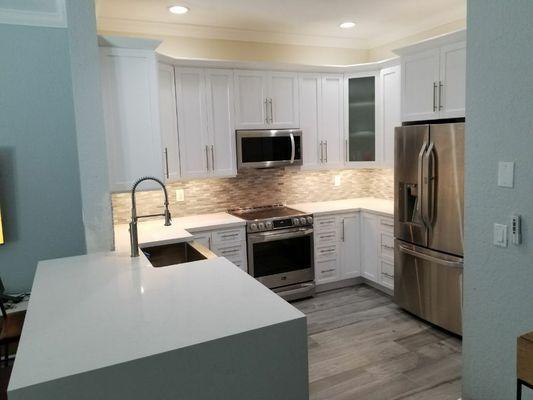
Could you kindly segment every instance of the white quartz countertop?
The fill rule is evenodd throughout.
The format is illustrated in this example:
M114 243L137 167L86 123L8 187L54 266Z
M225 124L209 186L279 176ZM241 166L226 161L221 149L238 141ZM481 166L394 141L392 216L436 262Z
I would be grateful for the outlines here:
M142 221L141 219L138 223L138 240L140 246L161 245L193 240L193 233L204 230L222 229L243 226L247 223L240 218L236 217L224 212L216 213L173 218L170 226L166 227L163 219ZM115 226L115 247L118 252L129 252L130 245L129 240L129 224L120 224Z
M309 214L323 214L356 211L363 210L387 216L392 216L394 211L394 204L393 200L388 200L368 197L370 198L359 198L320 202L314 202L294 204L288 205L290 207Z
M24 327L9 385L9 391L60 378L142 358L300 318L306 318L303 314L244 272L224 258L219 258L154 269L145 257L130 258L128 254L110 252L39 262L37 269Z

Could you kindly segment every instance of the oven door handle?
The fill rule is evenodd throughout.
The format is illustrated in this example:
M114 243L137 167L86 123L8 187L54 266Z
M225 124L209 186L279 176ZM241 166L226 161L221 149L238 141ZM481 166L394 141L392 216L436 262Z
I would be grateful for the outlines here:
M266 242L273 241L281 239L293 238L307 236L313 234L313 229L301 229L291 232L282 233L274 232L268 232L252 234L248 235L249 240L253 243L262 242Z

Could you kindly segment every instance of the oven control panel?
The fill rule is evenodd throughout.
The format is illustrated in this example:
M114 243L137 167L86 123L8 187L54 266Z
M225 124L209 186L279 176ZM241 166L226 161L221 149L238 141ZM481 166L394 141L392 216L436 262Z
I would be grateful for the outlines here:
M248 222L247 227L248 232L258 232L292 228L297 227L308 227L313 225L313 219L312 215L302 215L304 216L299 216L283 218L279 218L275 219L254 221Z

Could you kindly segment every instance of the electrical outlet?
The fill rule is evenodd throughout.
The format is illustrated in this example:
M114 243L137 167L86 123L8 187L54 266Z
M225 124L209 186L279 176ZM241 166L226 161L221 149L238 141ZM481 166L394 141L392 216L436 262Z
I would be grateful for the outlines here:
M507 225L499 224L494 224L493 240L493 244L498 247L504 247L504 248L508 246L507 237L507 229L508 229Z
M184 200L184 190L182 189L177 189L175 190L176 202L183 202Z
M337 187L341 185L341 176L339 175L335 175L334 178L334 186L336 186Z

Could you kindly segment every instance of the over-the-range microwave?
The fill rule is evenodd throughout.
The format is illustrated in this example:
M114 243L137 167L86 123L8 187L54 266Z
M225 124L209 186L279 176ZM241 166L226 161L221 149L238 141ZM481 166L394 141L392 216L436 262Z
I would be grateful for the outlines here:
M266 168L302 165L302 131L295 129L284 129L280 130L236 130L237 148L237 163L238 169L253 168Z

